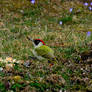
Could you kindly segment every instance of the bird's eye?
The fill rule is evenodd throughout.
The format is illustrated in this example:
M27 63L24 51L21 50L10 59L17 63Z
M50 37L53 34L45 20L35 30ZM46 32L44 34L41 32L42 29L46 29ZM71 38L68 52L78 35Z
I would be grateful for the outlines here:
M40 41L38 40L34 40L35 45L38 45Z
M39 43L39 41L36 42Z

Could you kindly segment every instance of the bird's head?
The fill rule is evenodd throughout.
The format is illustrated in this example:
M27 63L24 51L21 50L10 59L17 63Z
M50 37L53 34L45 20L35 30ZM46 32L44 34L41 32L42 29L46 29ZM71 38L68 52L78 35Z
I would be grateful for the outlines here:
M34 39L33 41L36 46L41 45L39 46L44 45L45 45L44 41L40 39Z
M45 45L44 41L40 39L32 39L28 37L26 37L30 40L31 40L34 46L35 47L39 47L43 45Z

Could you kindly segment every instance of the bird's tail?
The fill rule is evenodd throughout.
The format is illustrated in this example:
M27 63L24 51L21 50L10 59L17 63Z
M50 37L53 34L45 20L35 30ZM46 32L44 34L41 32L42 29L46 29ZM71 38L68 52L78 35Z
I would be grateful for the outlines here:
M56 57L53 59L55 60L55 64L58 64L58 61Z
M58 61L56 57L52 58L51 61L50 59L51 63L58 64Z

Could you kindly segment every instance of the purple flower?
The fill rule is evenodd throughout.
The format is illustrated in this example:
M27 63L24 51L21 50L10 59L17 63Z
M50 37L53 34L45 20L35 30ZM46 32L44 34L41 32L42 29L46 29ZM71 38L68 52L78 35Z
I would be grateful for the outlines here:
M87 33L87 36L90 36L91 34L91 32L89 30Z
M73 8L70 8L69 11L72 12Z
M84 3L85 6L89 6L88 5L87 1L86 3Z
M92 5L92 2L89 4Z
M35 0L31 0L31 3L34 4L35 2Z
M64 23L61 21L58 23L61 25Z
M92 7L90 5L88 8L90 9L88 10L92 10Z

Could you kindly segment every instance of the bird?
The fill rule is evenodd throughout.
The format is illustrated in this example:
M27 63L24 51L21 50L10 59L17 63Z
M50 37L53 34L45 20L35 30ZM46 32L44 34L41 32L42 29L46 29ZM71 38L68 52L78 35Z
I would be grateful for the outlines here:
M47 59L50 63L55 64L53 63L57 63L57 60L54 54L54 50L48 46L47 46L43 40L39 39L33 39L29 37L26 38L31 41L34 47L34 49L32 51L33 55L39 60L41 61L45 59Z

